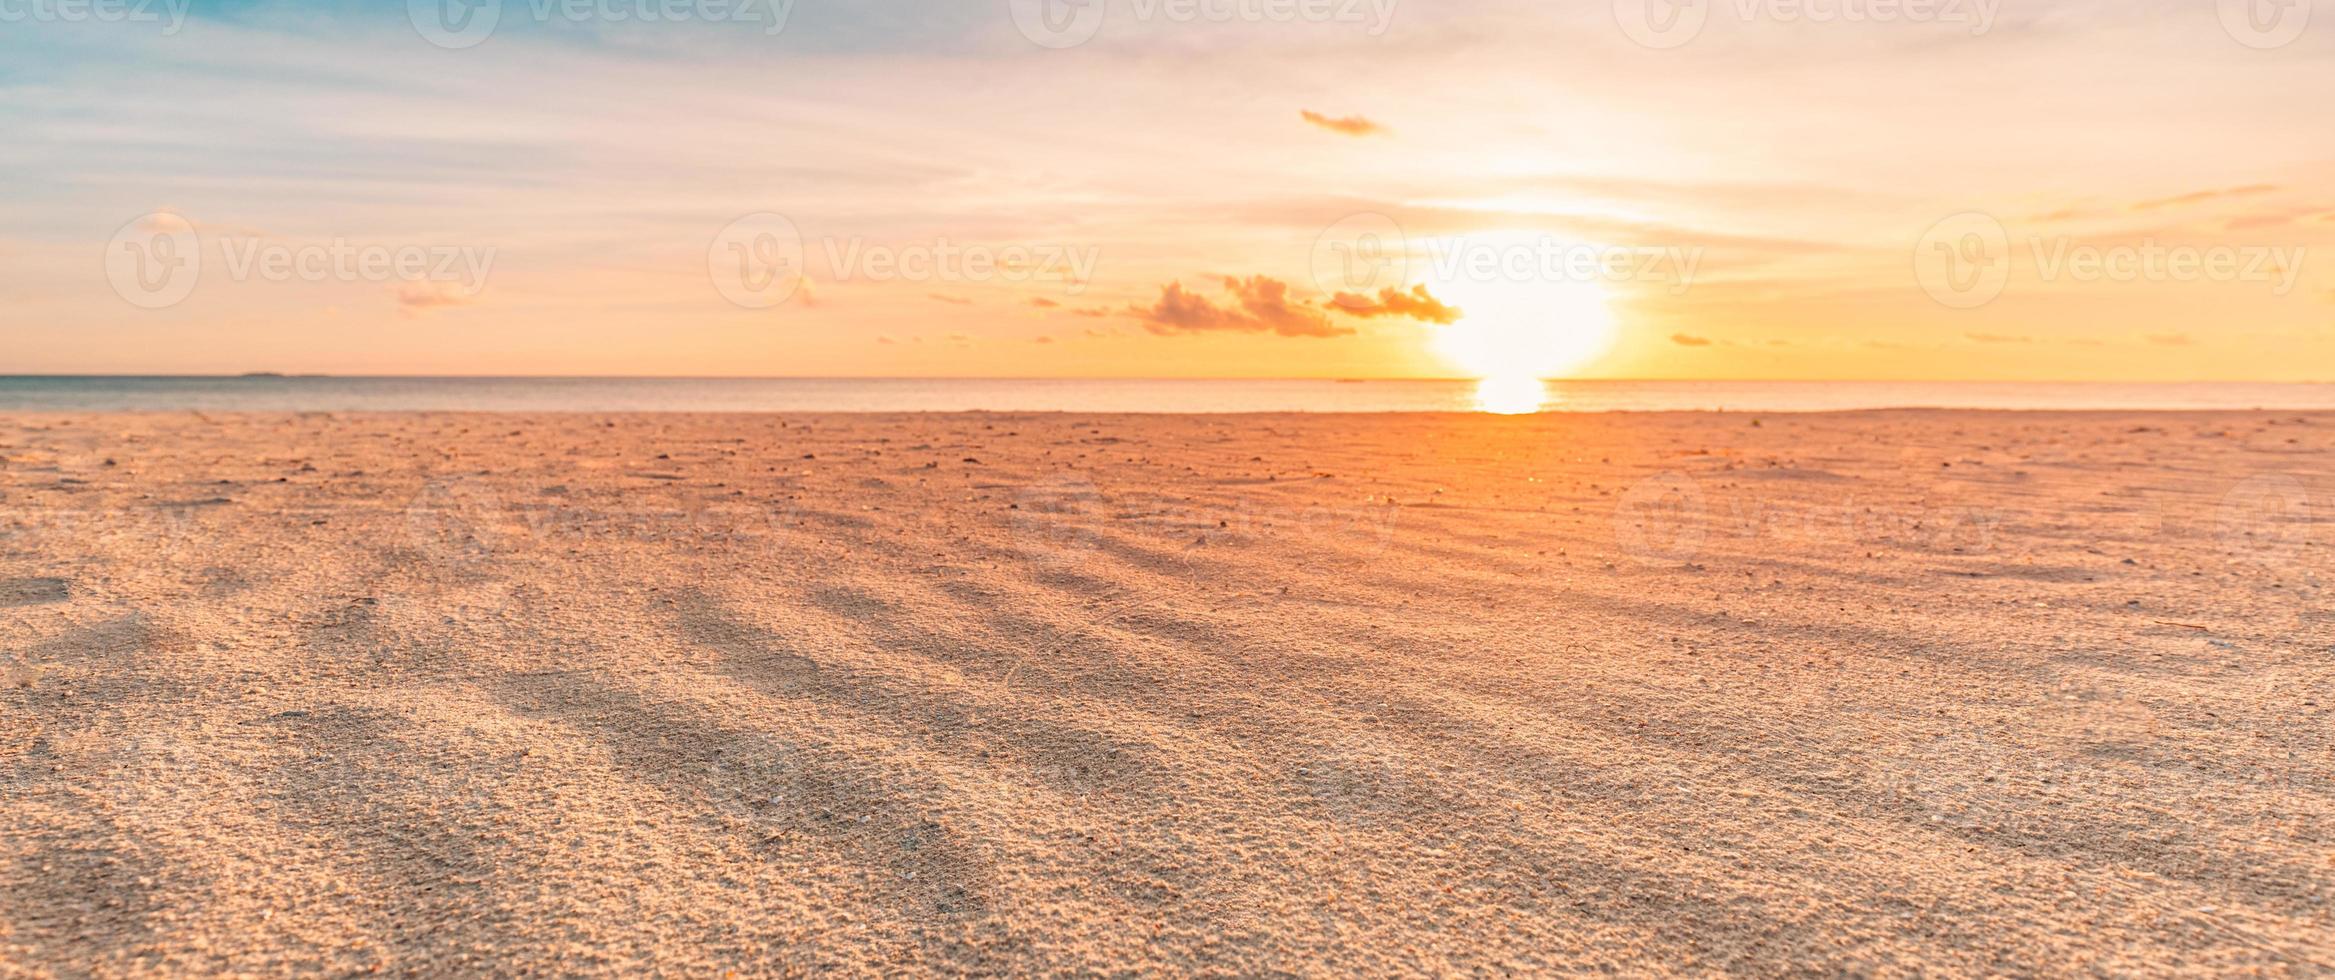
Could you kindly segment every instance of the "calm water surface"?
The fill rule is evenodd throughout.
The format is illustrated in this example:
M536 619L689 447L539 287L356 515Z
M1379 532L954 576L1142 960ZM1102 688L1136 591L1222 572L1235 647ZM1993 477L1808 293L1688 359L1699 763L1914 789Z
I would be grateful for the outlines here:
M2335 384L2166 384L1596 381L1483 381L827 379L413 378L367 377L18 377L0 377L0 411L784 411L1347 412L1448 411L1474 412L1711 410L1781 412L1903 407L2018 409L2335 409Z

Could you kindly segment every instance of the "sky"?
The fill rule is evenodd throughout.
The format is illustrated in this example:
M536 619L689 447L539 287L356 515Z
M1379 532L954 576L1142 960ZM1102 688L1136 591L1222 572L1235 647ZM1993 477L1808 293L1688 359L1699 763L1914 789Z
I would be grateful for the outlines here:
M416 0L400 3L191 0L0 0L0 373L242 373L771 376L1456 377L2335 381L2335 5L2307 0L1583 0Z

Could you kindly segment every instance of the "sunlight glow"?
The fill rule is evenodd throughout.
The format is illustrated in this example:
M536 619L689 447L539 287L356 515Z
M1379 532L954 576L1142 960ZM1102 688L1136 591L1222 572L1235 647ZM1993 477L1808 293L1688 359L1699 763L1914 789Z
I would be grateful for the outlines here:
M1605 352L1613 341L1616 325L1603 284L1593 282L1475 278L1461 274L1428 285L1434 295L1463 312L1458 323L1435 328L1432 343L1436 354L1471 377L1543 379L1573 371Z
M1547 384L1538 378L1518 376L1490 376L1478 380L1474 398L1477 411L1491 414L1512 415L1531 414L1539 411L1548 402Z

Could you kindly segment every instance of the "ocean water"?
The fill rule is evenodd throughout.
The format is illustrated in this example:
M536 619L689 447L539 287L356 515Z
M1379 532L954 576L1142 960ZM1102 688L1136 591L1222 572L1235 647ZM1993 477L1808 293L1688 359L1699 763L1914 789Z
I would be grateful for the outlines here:
M2004 409L2335 409L2335 384L2186 383L2182 384L1853 382L1266 380L434 378L408 377L133 377L0 376L0 411L424 411L631 412L845 411L858 412L1036 411L1179 413L1262 412L1368 412L1701 411L1788 412L1913 407Z

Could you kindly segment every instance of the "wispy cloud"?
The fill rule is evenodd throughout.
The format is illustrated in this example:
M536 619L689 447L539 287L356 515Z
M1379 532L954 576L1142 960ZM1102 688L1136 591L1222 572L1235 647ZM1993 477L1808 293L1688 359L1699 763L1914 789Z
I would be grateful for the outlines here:
M2158 209L2200 203L2217 199L2258 195L2276 191L2279 187L2269 184L2252 184L2233 188L2201 190L2169 197L2143 201L2132 205L2132 209L2137 211Z
M1387 131L1380 124L1361 116L1335 118L1310 110L1300 110L1301 119L1318 127L1347 136L1360 137L1379 134Z
M397 292L396 300L400 313L406 316L416 316L441 309L470 305L476 301L476 296L445 284L421 282L404 284Z

